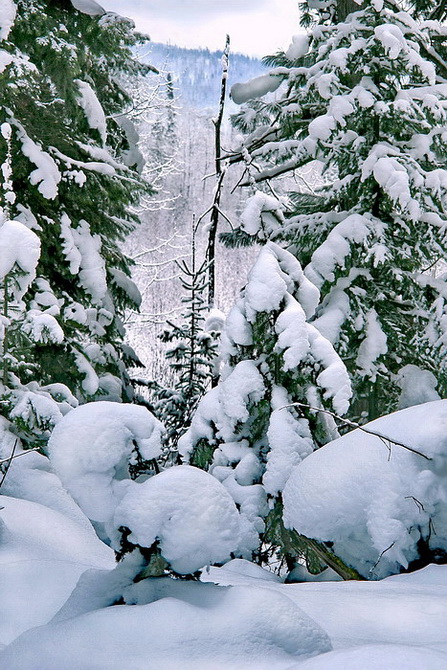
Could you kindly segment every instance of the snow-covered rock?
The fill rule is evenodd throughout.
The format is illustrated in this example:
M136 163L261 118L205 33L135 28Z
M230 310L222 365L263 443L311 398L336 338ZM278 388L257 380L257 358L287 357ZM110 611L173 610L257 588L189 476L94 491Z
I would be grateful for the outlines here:
M358 429L324 446L295 467L284 490L284 516L286 525L309 537L334 543L334 552L368 578L380 578L397 572L419 557L418 541L424 542L430 551L447 551L447 481L445 475L447 464L447 400L440 400L411 407L373 421L365 426L365 430L380 434L372 435ZM415 453L391 441L396 441L420 453Z

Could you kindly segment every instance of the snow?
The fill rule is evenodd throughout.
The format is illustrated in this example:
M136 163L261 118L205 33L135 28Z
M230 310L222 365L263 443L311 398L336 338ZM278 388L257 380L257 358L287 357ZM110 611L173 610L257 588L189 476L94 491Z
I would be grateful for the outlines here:
M92 16L101 16L105 14L105 10L94 0L71 0L73 7L83 13Z
M231 88L231 97L235 104L240 105L251 99L262 97L268 93L276 91L282 82L282 77L269 74L265 74L244 83L235 83Z
M32 185L37 185L38 190L45 199L54 200L58 194L58 186L61 180L61 176L58 167L53 158L28 136L23 126L16 121L14 123L18 130L17 135L22 144L22 148L23 154L37 167L29 174L29 179Z
M80 283L91 296L94 301L98 303L105 297L107 290L107 283L105 265L104 259L101 255L101 240L100 236L96 234L92 234L88 222L84 220L80 220L76 228L71 228L71 232L75 244L81 257L79 277ZM72 264L74 264L74 257L72 251L69 257ZM65 227L66 235L68 229Z
M366 577L381 578L405 568L418 557L417 543L421 537L433 549L447 550L447 516L445 506L447 487L445 476L447 453L446 427L447 423L447 401L440 400L411 407L371 422L364 429L379 433L381 438L357 429L317 450L295 467L284 489L284 511L286 525L309 537L334 543L334 551ZM397 441L424 454L426 458L388 440ZM431 534L432 524L437 534Z
M192 420L190 429L180 438L178 446L179 452L183 457L187 457L196 441L204 435L213 436L212 425L217 426L217 433L224 441L233 442L235 437L234 433L237 425L248 418L247 404L251 402L256 403L263 397L265 390L263 379L254 362L249 360L245 360L238 363L222 383L204 396Z
M400 369L397 375L397 382L401 389L401 395L399 399L399 410L404 408L440 399L440 397L436 390L437 383L437 379L430 371L422 369L417 366L409 364Z
M77 369L83 377L81 384L83 390L87 396L92 396L97 393L99 386L99 379L92 365L82 353L74 349L72 351ZM69 312L67 316L72 316ZM86 316L86 322L87 320L87 314Z
M76 245L73 231L70 220L67 214L65 212L61 218L61 229L60 236L62 240L62 249L65 257L69 263L69 267L71 274L76 275L79 271L82 260L82 256Z
M36 275L36 269L40 254L40 241L37 235L23 224L18 221L4 221L0 226L0 280L2 280L15 269L22 271L14 276L14 283L16 287L14 292L16 300L20 300L26 292Z
M0 41L7 39L10 31L14 23L15 18L17 9L14 0L2 0L2 3L0 7ZM1 54L0 56L0 68L1 66Z
M138 288L131 278L122 271L117 268L111 267L109 271L113 282L124 291L127 296L132 300L136 307L141 307L142 298L141 294Z
M263 232L267 239L277 230L279 230L284 219L281 204L277 198L260 191L256 191L254 195L248 198L240 218L242 230L252 236L257 235Z
M103 109L99 101L95 92L92 88L89 83L75 78L74 82L77 86L80 94L78 100L79 104L83 110L87 119L90 128L95 129L99 132L103 145L106 140L106 134L107 130L106 125L106 117Z
M23 326L23 331L35 342L52 343L61 344L64 340L64 332L55 318L52 314L31 309L27 313L26 320Z
M351 242L360 245L365 241L375 223L370 217L354 213L348 216L342 221L335 225L324 241L312 255L311 262L305 269L306 276L315 284L320 288L325 281L334 281L335 277L334 273L336 266L344 268L345 260L350 254L351 250Z
M288 293L296 296L307 318L312 317L319 302L319 290L305 275L298 260L289 252L272 242L267 242L262 249L256 262L249 274L245 295L247 318L249 322L254 320L256 312L269 312L278 309Z
M0 532L1 536L0 551L0 568L2 576L0 583L0 598L3 615L0 619L0 644L8 644L16 637L29 628L47 623L63 604L75 586L80 575L88 568L98 568L109 569L113 567L113 552L98 540L92 529L83 527L60 513L35 502L0 496ZM9 663L2 667L14 667Z
M379 669L407 670L406 663L390 665L384 660L386 647L392 660L394 652L399 653L401 662L406 651L408 659L421 657L417 652L424 652L426 660L418 667L431 669L431 659L447 661L447 639L445 631L445 622L447 615L447 567L431 565L415 573L390 577L379 582L336 582L289 584L274 584L270 580L264 582L263 587L288 596L329 634L334 651L291 666L296 670L318 660L322 670L343 669L343 653L348 661L351 654L362 662L356 668L364 666ZM226 585L253 584L253 579L225 566L221 568L211 568L208 573L203 573L201 579L210 582ZM375 645L380 645L380 664L367 666L369 654L374 654ZM340 663L335 665L336 658L340 658Z
M193 573L207 564L229 560L231 552L237 549L239 542L239 517L235 504L226 489L212 475L193 467L185 465L171 468L129 489L115 510L114 523L117 528L125 525L131 532L127 539L133 544L149 548L158 539L161 553L175 571L182 574Z
M387 336L383 331L380 324L377 313L373 308L366 314L365 325L366 334L358 349L358 355L356 360L356 364L360 375L367 377L373 382L377 379L377 366L376 362L379 357L386 354L388 350L387 343Z
M308 52L309 46L309 37L305 34L297 34L292 37L292 42L289 46L285 53L286 57L291 60L295 60L304 56Z
M161 453L161 438L163 427L146 408L140 406L102 401L83 405L71 411L59 421L52 434L48 444L48 453L52 467L66 488L90 520L106 525L111 522L116 506L131 483L129 478L128 467L139 453L144 460L151 460Z
M289 667L295 660L330 650L330 642L325 633L290 600L281 594L249 586L240 586L227 590L222 588L209 603L192 604L177 597L162 598L148 605L111 607L31 631L8 648L0 657L4 668L27 670L40 670L44 667L62 667L66 670L102 668L112 670L130 667L134 670L146 670L150 658L150 667L177 670L180 666L186 670L234 670L242 668L249 670L272 670Z
M272 402L273 411L270 418L267 436L270 449L267 459L266 471L263 476L262 481L266 491L271 495L276 495L282 491L293 467L313 452L314 446L307 420L303 419L297 419L289 405L290 401L284 387L273 387Z

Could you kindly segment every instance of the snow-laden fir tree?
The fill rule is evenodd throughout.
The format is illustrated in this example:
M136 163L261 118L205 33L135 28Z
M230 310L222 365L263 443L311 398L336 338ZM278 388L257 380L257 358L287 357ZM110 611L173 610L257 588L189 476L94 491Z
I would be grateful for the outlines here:
M30 393L40 384L75 401L73 395L81 402L100 397L118 400L129 398L126 370L128 352L124 346L122 318L126 307L138 305L139 293L130 279L129 263L120 249L120 243L137 222L131 207L148 187L140 178L130 142L133 136L123 114L131 101L118 82L121 72L138 73L142 68L132 59L131 48L136 41L132 22L105 11L96 3L41 0L5 0L0 8L0 122L4 131L0 139L1 185L7 199L2 204L19 237L19 224L24 235L38 237L40 253L33 283L18 296L13 296L8 274L3 276L3 318L8 318L6 303L15 297L20 301L21 325L3 346L3 368L2 413L12 416L16 401L9 387L26 388ZM15 420L30 422L35 411L31 398ZM32 271L18 260L12 270L18 276ZM2 255L11 250L4 233Z
M216 309L209 312L206 295L208 286L207 267L206 261L198 265L196 257L196 230L192 235L190 264L184 260L176 261L180 272L180 282L183 296L182 303L184 308L177 323L168 320L160 338L167 346L165 353L173 382L168 388L155 381L148 383L153 393L152 400L155 414L165 425L167 434L166 438L165 461L176 461L178 457L177 446L179 438L185 433L200 400L209 388L216 373L217 357L217 338L223 324Z
M336 429L330 418L323 413L312 413L303 407L291 405L298 402L320 408L329 408L342 415L347 411L351 394L350 381L345 367L329 341L309 322L318 304L320 291L305 276L299 263L293 255L272 242L266 243L250 273L247 284L227 318L222 337L222 352L224 367L219 384L206 394L199 404L189 431L179 440L179 451L186 460L209 471L222 482L232 495L240 510L244 529L240 549L242 556L250 556L253 550L259 555L261 541L265 542L264 549L281 547L289 557L297 552L289 546L290 540L281 523L281 493L292 468L316 448L336 435Z
M242 223L239 237L282 240L303 265L306 277L320 289L322 298L311 323L332 342L348 368L354 388L351 415L373 418L397 407L403 368L410 365L421 369L421 381L429 370L435 375L441 395L447 392L446 362L446 283L443 276L435 277L432 270L438 260L446 259L446 204L447 172L444 167L447 147L446 86L437 78L432 41L445 39L446 29L434 21L418 22L397 3L372 0L341 23L316 25L308 35L297 35L287 52L268 59L275 67L268 76L284 81L281 96L273 103L258 101L236 119L241 128L248 128L255 118L256 129L246 138L244 152L258 168L253 177L261 183L319 160L326 184L312 191L290 194L290 207L284 224L249 229ZM430 399L434 389L422 384L419 402ZM242 90L245 99L258 94L249 81Z

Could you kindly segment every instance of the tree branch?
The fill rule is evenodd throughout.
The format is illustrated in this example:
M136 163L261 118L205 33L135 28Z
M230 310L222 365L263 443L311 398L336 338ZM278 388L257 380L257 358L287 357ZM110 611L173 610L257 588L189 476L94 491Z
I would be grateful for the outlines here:
M296 406L303 407L314 412L318 412L327 414L346 425L359 430L365 433L379 438L390 451L390 445L392 444L398 446L407 450L414 454L419 456L429 461L433 459L420 451L390 437L366 428L363 426L357 423L339 416L333 412L322 408L318 408L301 402L296 402L281 408L284 409Z

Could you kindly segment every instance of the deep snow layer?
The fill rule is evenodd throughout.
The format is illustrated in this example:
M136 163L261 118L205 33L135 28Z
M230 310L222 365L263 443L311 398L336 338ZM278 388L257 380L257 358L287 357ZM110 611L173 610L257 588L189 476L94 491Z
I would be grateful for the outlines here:
M430 566L417 573L391 577L378 582L339 582L284 584L277 577L244 560L234 560L223 567L203 570L201 582L187 582L168 578L148 579L133 585L122 569L114 569L109 550L97 539L78 524L39 504L5 497L0 497L3 526L0 558L2 563L2 615L1 642L8 644L15 636L19 636L0 653L0 667L10 670L40 670L51 668L81 670L161 670L358 670L443 670L447 665L447 566ZM124 604L110 607L110 594L122 597ZM73 590L69 605L51 621ZM75 588L77 576L84 572L79 588Z

